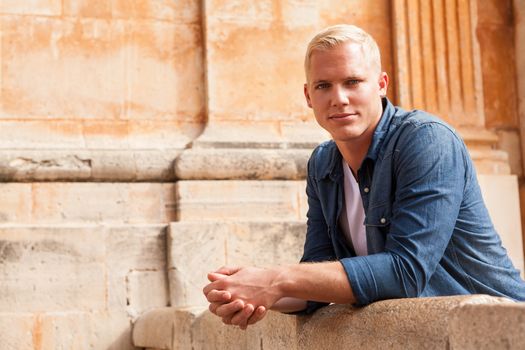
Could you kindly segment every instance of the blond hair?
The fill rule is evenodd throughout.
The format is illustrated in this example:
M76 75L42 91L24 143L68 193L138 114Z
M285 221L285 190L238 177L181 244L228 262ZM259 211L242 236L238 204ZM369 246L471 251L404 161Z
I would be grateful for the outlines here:
M340 24L326 28L320 32L312 39L308 45L305 57L304 65L306 77L307 77L312 53L316 50L330 50L338 45L349 41L355 43L360 44L366 59L380 71L381 71L381 61L379 48L372 36L357 26L344 24Z

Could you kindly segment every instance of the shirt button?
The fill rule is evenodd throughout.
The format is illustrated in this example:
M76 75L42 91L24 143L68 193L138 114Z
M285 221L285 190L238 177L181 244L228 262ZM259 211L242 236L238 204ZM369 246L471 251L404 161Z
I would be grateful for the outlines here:
M367 193L371 190L367 187L365 187L364 190L365 193Z
M380 221L382 224L386 223L386 219L385 218L381 218Z

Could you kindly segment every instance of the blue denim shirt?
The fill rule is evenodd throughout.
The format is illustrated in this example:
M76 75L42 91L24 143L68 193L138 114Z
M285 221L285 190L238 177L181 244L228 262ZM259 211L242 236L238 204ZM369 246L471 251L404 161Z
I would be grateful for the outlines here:
M325 142L315 149L308 163L307 190L309 209L307 215L307 232L302 262L339 260L344 268L359 306L383 299L428 296L438 296L479 293L525 300L525 284L510 260L492 223L483 201L473 165L465 145L453 129L442 121L422 111L405 111L394 106L385 98L383 102L383 114L374 134L369 150L357 174L365 215L368 256L357 256L341 234L338 224L344 198L342 157L333 141ZM324 304L309 301L306 313L311 312Z

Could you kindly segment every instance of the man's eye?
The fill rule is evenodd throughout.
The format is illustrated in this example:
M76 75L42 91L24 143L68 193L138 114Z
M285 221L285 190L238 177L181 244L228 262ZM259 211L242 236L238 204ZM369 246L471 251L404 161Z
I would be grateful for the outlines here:
M329 84L325 83L319 83L321 84L317 84L315 87L315 89L319 90L328 88L329 86Z
M349 79L351 80L347 80L346 83L346 84L351 86L356 85L360 82L359 80L355 79Z

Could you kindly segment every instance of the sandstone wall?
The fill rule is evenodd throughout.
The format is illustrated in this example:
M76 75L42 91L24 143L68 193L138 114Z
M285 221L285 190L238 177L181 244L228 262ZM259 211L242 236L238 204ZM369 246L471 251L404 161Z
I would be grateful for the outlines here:
M168 306L202 305L200 291L204 272L219 262L271 263L296 261L306 208L304 193L305 162L313 146L328 137L315 123L310 110L305 106L302 87L304 80L302 61L307 40L323 26L344 22L358 24L375 36L381 49L383 67L393 79L388 97L406 107L429 107L446 118L463 134L476 162L489 208L517 266L523 266L519 225L516 176L522 176L520 133L523 123L523 0L506 1L325 0L265 0L261 1L225 0L0 0L0 182L0 292L0 349L133 349L130 324L147 310ZM422 58L435 57L435 64L446 64L454 88L466 87L469 103L451 101L444 110L424 104L434 96L428 86L439 83L438 76L427 75L430 64ZM429 38L441 45L447 33L447 46L429 56ZM272 246L268 251L253 249L262 243ZM191 253L200 259L184 259ZM436 30L428 31L427 20Z

